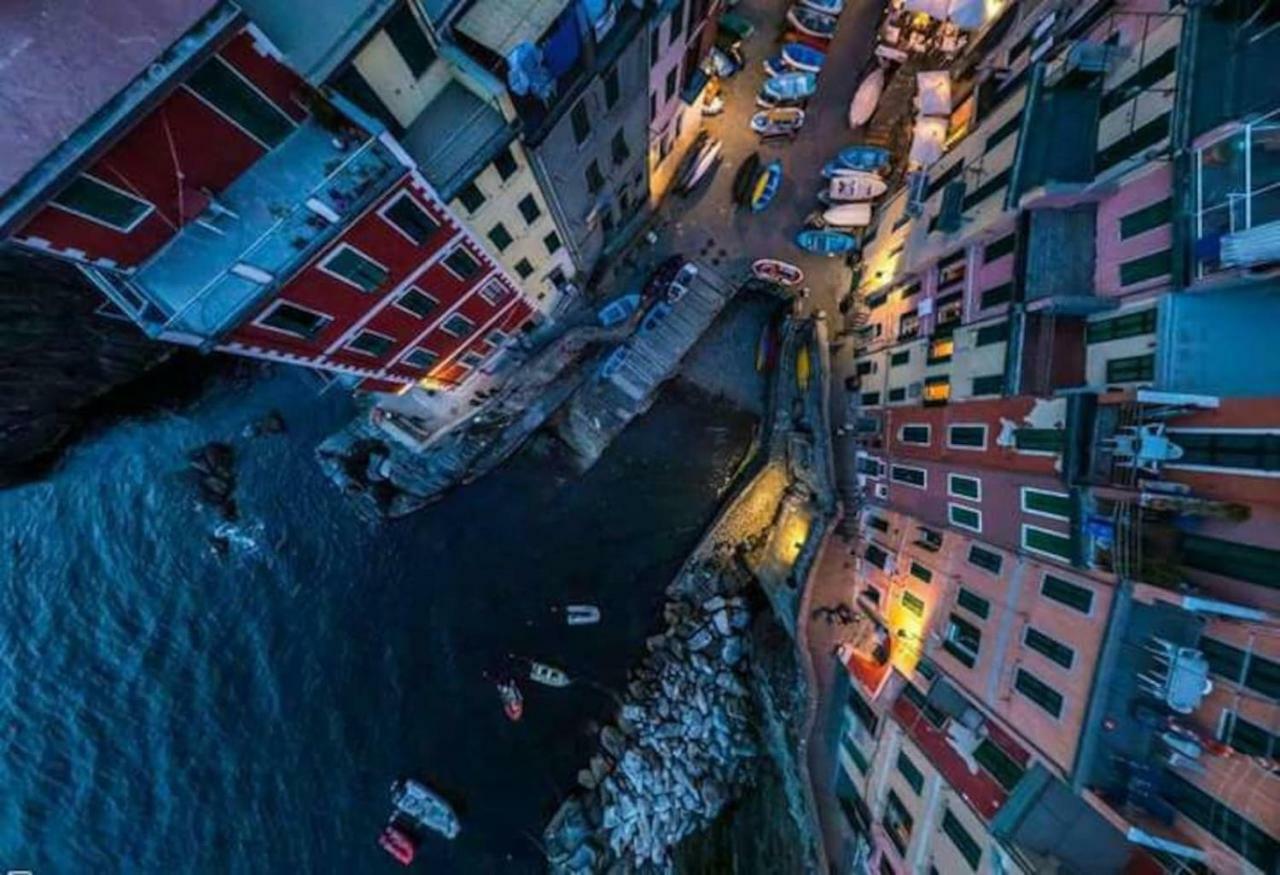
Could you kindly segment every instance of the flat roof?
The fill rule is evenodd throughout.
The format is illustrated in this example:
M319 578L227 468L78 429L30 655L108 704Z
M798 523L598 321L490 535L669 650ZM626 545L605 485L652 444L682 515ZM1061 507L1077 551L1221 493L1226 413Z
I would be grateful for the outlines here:
M45 0L8 0L0 5L0 118L0 194L8 191L151 65L222 0Z
M569 5L568 0L480 0L461 17L456 25L458 30L505 58L515 46L523 43L536 43Z
M401 139L402 143L443 198L448 201L490 161L502 147L514 139L515 131L506 121L500 112L456 80L451 80L420 114Z
M321 85L351 54L397 0L308 0L304 4L293 0L236 0L249 17L286 57L290 65L312 84Z

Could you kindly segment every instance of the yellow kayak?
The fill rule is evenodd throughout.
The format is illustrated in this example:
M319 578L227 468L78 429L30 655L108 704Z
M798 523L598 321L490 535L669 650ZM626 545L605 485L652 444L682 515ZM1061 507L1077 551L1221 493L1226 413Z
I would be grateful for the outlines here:
M802 390L806 390L809 384L811 376L811 364L809 350L807 346L802 346L797 356L796 363L796 379L798 387Z

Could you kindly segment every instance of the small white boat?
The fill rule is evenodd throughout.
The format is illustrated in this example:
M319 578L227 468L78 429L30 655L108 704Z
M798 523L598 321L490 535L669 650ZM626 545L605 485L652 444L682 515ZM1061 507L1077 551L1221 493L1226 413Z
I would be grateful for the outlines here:
M802 5L792 7L788 10L786 19L791 26L803 34L828 40L834 36L838 20L833 16L822 13Z
M568 675L561 669L539 662L531 661L529 671L529 680L551 687L567 687L570 682Z
M867 123L873 114L877 106L885 84L885 72L882 67L878 66L865 77L859 85L851 102L848 117L850 128L857 128Z
M599 622L601 614L599 608L593 605L579 604L570 604L565 606L565 613L566 623L571 626L582 625L591 625Z
M860 171L853 171L846 174L841 174L830 179L827 193L830 199L837 202L867 201L883 195L887 189L887 185L883 179L876 174Z
M397 813L402 814L418 825L436 831L448 839L454 839L460 831L460 825L456 814L446 801L417 781L410 779L395 781L391 788L391 799Z
M804 124L805 118L805 111L797 108L780 108L757 112L752 116L750 124L753 131L764 137L796 134Z
M869 203L845 203L826 209L822 214L822 220L829 226L841 228L864 227L870 224L873 209Z

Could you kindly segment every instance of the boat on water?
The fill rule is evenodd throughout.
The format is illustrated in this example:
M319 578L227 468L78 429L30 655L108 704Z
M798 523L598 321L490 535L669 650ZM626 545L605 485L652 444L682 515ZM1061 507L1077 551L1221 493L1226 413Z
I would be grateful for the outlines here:
M776 108L755 113L752 117L750 124L753 131L762 136L792 135L798 132L805 122L805 111L798 108Z
M401 864L406 866L411 864L415 858L417 847L417 842L411 835L393 822L386 825L378 839L379 845Z
M795 239L796 244L807 251L817 254L832 256L844 254L856 250L857 246L857 241L849 235L837 231L827 230L807 230L799 233Z
M780 58L784 65L798 71L816 73L820 71L826 59L826 52L802 43L794 42L783 45Z
M733 183L733 199L735 204L745 206L749 204L749 197L755 181L760 165L760 158L759 153L753 152L741 165L735 175Z
M412 779L401 779L393 783L391 789L391 798L396 814L401 815L416 826L432 830L451 840L455 838L460 830L460 825L457 817L451 806L442 798L419 782Z
M798 388L802 391L807 390L812 376L812 370L811 359L808 346L803 344L797 354L796 363L796 381Z
M838 20L832 16L801 5L790 7L786 16L787 20L795 29L801 33L828 39L834 36Z
M597 316L600 325L607 328L620 324L630 318L638 308L641 302L641 297L637 293L623 296L612 301L599 310Z
M750 196L750 208L752 212L760 212L768 207L776 196L780 188L782 176L782 162L776 159L764 166L758 174Z
M883 147L868 145L853 145L842 150L837 155L836 162L845 167L856 170L875 171L888 166L891 159L889 151Z
M529 679L540 684L553 687L567 687L570 682L569 676L561 669L536 661L530 661L529 670Z
M689 195L695 192L700 185L714 176L715 169L719 166L723 144L721 140L715 138L701 155L692 174L683 188L683 194Z
M581 604L570 604L565 606L566 623L571 626L595 624L599 622L601 614L599 608L593 605Z
M760 97L764 100L775 104L805 100L816 91L817 77L815 73L809 72L792 71L767 79L762 86Z
M514 678L496 683L496 685L505 716L512 722L518 722L523 714L523 696Z
M883 195L887 189L887 184L882 178L875 174L862 171L850 171L832 177L829 181L826 193L832 202L868 201Z
M838 16L843 10L845 4L843 0L799 0L799 5L830 16Z
M803 271L798 267L782 260L765 258L756 260L751 266L751 272L756 278L786 286L795 286L802 282L804 277Z
M839 228L864 227L870 224L872 215L872 205L863 201L858 203L846 203L833 206L823 211L821 218L826 225Z
M874 113L884 88L885 80L885 72L883 67L877 67L866 75L860 83L851 101L848 116L850 128L857 128L866 124Z

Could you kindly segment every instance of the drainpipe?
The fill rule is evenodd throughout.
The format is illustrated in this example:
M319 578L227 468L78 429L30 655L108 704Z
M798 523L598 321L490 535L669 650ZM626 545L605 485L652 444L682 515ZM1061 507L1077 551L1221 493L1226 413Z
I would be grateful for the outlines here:
M1171 224L1171 248L1174 253L1171 290L1175 292L1185 288L1189 284L1191 256L1187 249L1194 239L1190 231L1191 211L1194 201L1189 195L1192 182L1191 118L1200 24L1201 6L1191 3L1186 8L1178 53L1177 74L1175 82L1175 101L1171 117L1172 191L1174 220Z

